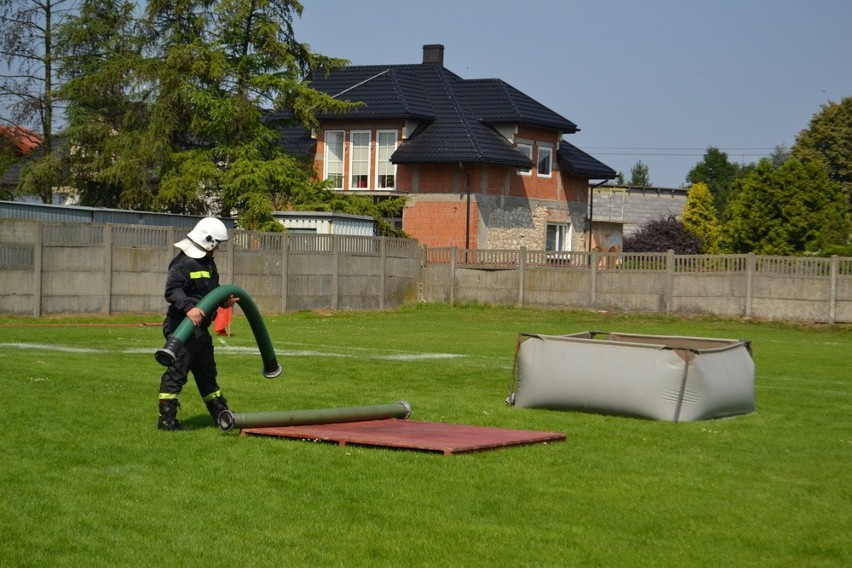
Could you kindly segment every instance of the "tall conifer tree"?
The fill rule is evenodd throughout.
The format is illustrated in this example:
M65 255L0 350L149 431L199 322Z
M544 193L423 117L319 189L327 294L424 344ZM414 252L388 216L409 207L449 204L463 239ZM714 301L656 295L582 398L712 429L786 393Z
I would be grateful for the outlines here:
M686 229L700 239L702 243L702 252L706 254L718 254L721 234L721 227L718 221L713 203L713 198L707 185L703 183L696 183L689 188L686 205L681 216L681 221Z

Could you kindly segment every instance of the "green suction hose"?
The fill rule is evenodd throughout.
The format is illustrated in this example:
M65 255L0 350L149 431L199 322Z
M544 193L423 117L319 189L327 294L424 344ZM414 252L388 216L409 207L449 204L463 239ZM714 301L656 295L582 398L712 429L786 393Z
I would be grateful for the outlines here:
M237 296L240 300L238 304L246 316L252 330L263 360L263 369L262 374L267 378L274 378L281 374L283 369L277 360L269 335L259 311L249 294L236 285L223 285L214 289L202 298L197 305L204 313L211 313L231 295ZM167 367L174 364L177 352L193 333L195 326L187 316L168 338L165 345L155 353L155 358L160 364Z

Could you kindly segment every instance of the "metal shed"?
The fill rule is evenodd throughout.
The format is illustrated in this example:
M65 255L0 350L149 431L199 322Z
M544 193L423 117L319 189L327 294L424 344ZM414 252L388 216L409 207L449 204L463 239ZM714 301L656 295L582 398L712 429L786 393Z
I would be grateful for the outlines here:
M104 224L117 224L182 227L191 228L204 216L185 215L92 207L43 204L39 203L0 201L0 218L26 219L50 222L70 222ZM230 230L236 226L234 219L228 218L221 219Z
M359 236L375 236L374 219L369 216L331 212L277 211L272 215L286 228L293 233L328 234Z

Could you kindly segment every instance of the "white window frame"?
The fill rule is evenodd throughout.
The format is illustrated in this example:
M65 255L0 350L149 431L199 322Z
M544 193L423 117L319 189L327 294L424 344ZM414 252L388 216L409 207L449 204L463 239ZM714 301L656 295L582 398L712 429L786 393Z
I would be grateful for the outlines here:
M572 226L570 223L548 223L546 229L545 249L549 251L557 251L562 252L571 250L571 242L573 237Z
M338 183L332 185L332 189L340 190L344 189L345 137L345 131L341 130L329 130L324 132L324 168L326 180L337 180ZM337 144L338 142L331 139L339 137L339 157L332 150L332 143Z
M537 154L536 169L538 177L548 178L552 177L553 165L553 147L548 145L537 145ZM546 173L542 173L542 168L540 167L546 159L547 168Z
M533 145L529 143L517 143L516 147L520 151L526 154L532 164L533 152ZM531 176L532 174L531 169L518 169L518 174L522 176Z
M349 136L350 141L349 162L349 189L365 190L370 189L370 183L371 179L370 172L372 149L372 134L370 130L352 130ZM363 184L356 183L356 176L365 178ZM366 144L362 143L365 136L366 138ZM356 145L356 137L359 141Z
M376 190L396 190L396 165L390 161L390 157L396 149L398 144L398 130L377 130L376 135L376 163L375 167L376 175ZM382 138L390 136L393 141L391 145L382 142ZM391 176L392 180L390 184L385 183L385 176Z

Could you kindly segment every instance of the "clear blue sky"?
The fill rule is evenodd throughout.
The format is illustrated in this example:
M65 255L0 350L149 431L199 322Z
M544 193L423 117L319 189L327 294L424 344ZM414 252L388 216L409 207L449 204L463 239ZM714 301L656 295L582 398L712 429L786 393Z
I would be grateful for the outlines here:
M639 159L648 166L653 185L678 188L709 145L724 150L732 162L753 162L782 144L790 146L823 104L852 95L852 0L587 0L302 0L304 14L294 22L297 38L320 54L348 59L354 65L420 63L424 43L445 45L445 67L464 78L500 78L579 125L582 131L566 139L628 177L631 168Z

